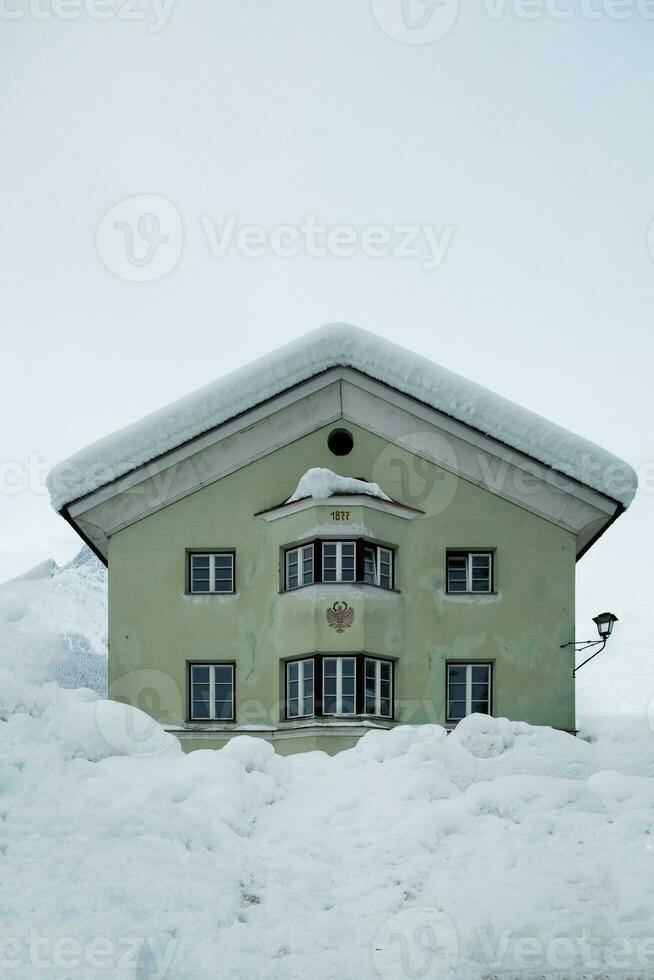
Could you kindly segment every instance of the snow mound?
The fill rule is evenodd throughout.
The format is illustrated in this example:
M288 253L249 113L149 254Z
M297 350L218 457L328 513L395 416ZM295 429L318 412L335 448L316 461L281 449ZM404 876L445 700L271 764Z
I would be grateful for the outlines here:
M326 468L312 468L305 473L299 481L296 489L285 503L291 503L302 499L311 498L318 500L324 500L334 495L343 494L363 494L388 501L392 499L386 495L377 484L353 478L341 476Z
M47 480L53 507L59 511L63 506L278 394L333 367L351 367L410 396L603 493L628 507L637 489L637 476L629 465L603 449L484 388L416 354L364 330L345 324L332 324L316 330L87 447L53 469Z
M55 679L63 688L89 687L102 696L107 690L107 571L86 545L74 559L61 568L52 560L45 561L23 575L0 584L0 643L5 651L13 650L17 661L25 668L20 673L36 684ZM10 674L4 685L6 694L17 687L17 673L14 665L6 664ZM0 677L3 670L4 658L0 658Z
M451 736L436 725L370 731L353 749L333 757L317 752L282 758L264 740L238 735L221 751L200 750L185 756L176 741L140 712L101 701L90 691L65 692L52 685L42 688L30 711L20 709L0 721L0 844L4 872L0 879L0 914L15 977L47 980L156 977L189 980L218 975L224 980L285 980L289 978L383 980L423 975L460 980L511 977L617 978L654 975L654 877L649 866L654 824L654 754L651 744L624 736L618 771L609 738L588 743L564 734L502 719L468 717Z

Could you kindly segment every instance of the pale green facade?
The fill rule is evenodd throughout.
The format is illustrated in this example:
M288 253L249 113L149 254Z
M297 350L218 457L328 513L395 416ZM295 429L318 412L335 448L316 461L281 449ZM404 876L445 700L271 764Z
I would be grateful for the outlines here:
M346 423L355 440L351 454L336 458L326 444L332 421L119 529L109 538L109 695L143 708L179 736L185 749L220 746L236 730L270 738L281 753L317 748L333 752L353 745L371 722L285 722L283 668L285 659L317 653L367 653L395 660L395 716L392 723L445 723L446 662L481 661L493 663L493 714L574 731L575 707L572 648L560 649L574 634L575 534L512 501L398 447L357 425ZM315 538L368 539L396 548L396 590L360 584L315 584L285 593L280 569L284 546ZM311 467L327 467L342 475L374 480L399 507L394 509L356 496L345 508L348 518L336 521L330 501L311 501L299 509L272 511L292 494L300 477ZM236 723L189 724L187 663L193 661L236 663ZM187 550L195 547L236 550L236 592L232 595L187 595ZM496 589L491 596L446 594L446 549L494 549ZM352 625L340 634L330 627L325 612L339 600L355 611Z

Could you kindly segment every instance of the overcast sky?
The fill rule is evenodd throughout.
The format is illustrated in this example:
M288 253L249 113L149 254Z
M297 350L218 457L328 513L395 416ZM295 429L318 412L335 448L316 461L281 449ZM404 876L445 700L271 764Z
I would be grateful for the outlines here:
M130 11L123 1L97 9L91 1L4 0L0 14L0 55L3 68L0 250L2 463L0 579L20 573L44 558L69 559L80 543L39 490L46 468L92 441L323 322L348 320L395 340L609 448L644 474L654 457L651 399L654 268L647 237L654 214L654 20L645 18L646 6L622 2L620 21L608 0L564 1L532 20L516 1L471 0L458 13L454 0L432 9L419 0L240 0L180 0ZM651 598L652 493L645 492L579 565L579 610L585 617L607 605L623 616ZM141 206L130 201L100 223L114 204L152 195L132 265L122 265L115 245ZM323 254L307 237L306 224L345 225L343 254ZM400 227L414 228L413 254L397 255ZM167 236L155 265L146 261L161 236ZM267 235L287 224L276 246ZM235 232L226 247L228 218Z

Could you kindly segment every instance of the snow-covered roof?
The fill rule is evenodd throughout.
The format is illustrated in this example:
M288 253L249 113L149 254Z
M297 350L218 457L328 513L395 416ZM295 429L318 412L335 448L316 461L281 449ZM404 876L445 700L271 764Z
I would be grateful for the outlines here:
M339 475L326 468L311 468L301 478L294 492L285 503L292 503L303 499L310 498L317 500L324 500L336 494L362 494L388 501L391 499L381 489L378 484Z
M57 466L49 474L48 483L52 504L58 511L67 504L317 374L338 366L357 370L573 478L628 507L637 489L637 476L631 467L613 454L489 390L368 331L345 324L334 324L321 327L92 444Z

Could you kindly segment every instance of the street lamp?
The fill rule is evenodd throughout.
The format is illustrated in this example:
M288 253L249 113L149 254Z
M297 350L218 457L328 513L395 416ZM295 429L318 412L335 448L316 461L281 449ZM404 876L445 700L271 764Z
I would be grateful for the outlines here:
M593 617L593 621L596 625L600 639L598 640L577 642L573 641L561 645L561 649L573 645L576 651L581 651L594 646L599 646L599 649L579 665L573 669L573 676L575 676L577 671L601 652L606 645L608 639L612 633L614 624L618 621L618 617L609 612L605 612Z

